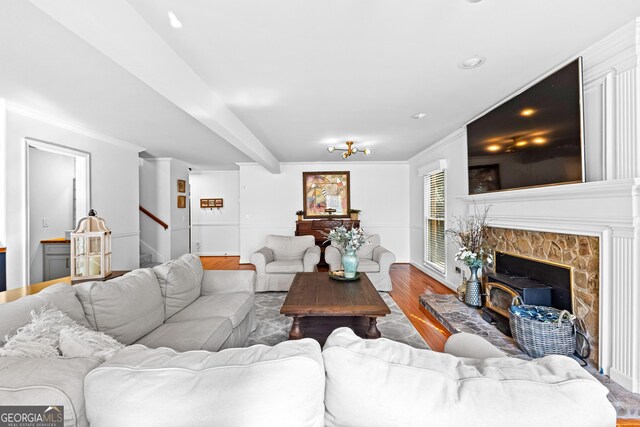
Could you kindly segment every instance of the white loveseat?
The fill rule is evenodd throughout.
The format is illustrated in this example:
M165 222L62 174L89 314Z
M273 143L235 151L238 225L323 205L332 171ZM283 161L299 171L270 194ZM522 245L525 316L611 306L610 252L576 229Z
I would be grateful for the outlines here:
M244 349L230 349L215 353L199 351L180 353L167 349L149 349L136 345L124 349L118 355L88 374L85 381L86 414L92 427L115 426L293 426L297 427L346 426L379 427L411 426L450 427L485 426L531 426L598 427L615 426L616 412L606 397L608 390L570 358L555 356L529 361L506 357L479 359L461 358L448 354L416 349L387 339L363 340L347 328L339 328L330 335L322 351L316 341L309 339L284 342L272 347L258 345Z
M217 351L224 348L244 346L248 336L256 327L254 295L255 272L251 271L204 271L198 257L189 254L151 269L138 269L118 278L102 282L88 282L73 286L61 283L53 285L34 295L24 297L16 301L0 305L0 345L4 345L5 337L31 321L30 311L54 305L78 323L112 336L124 344L140 343L148 347L168 347L179 351L200 350ZM4 405L64 405L65 426L86 426L83 383L86 374L101 364L101 360L91 357L54 357L44 358L0 357L0 403Z
M395 255L387 249L381 246L380 236L377 234L367 236L368 244L361 247L356 253L359 259L359 264L356 271L366 273L374 286L379 291L392 291L392 283L389 272L391 266L395 261ZM342 254L341 249L333 243L325 249L325 259L331 271L342 269Z
M265 246L251 255L250 261L255 266L257 275L256 292L267 291L288 291L297 272L312 272L317 271L317 265L320 260L321 249L315 243L315 236L289 236L267 235Z

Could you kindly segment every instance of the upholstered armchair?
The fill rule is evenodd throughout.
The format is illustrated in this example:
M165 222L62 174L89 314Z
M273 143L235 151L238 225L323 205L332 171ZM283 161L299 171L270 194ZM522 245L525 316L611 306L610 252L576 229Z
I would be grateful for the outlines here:
M256 291L288 291L296 273L301 272L312 272L317 271L317 265L320 260L321 249L315 245L315 236L289 236L267 235L265 246L250 256L251 263L255 266L257 275Z
M366 273L374 286L379 291L392 291L392 284L389 272L390 267L395 261L395 255L391 252L380 245L380 236L377 234L367 236L368 245L364 245L356 252L359 258L358 272ZM341 261L342 255L342 248L333 244L325 249L325 260L329 266L331 271L342 269Z

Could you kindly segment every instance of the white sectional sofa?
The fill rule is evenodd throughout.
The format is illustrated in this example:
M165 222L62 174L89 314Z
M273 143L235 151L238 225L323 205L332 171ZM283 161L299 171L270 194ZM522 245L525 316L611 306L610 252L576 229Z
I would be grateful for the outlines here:
M615 410L606 397L608 390L570 358L556 355L530 362L508 357L482 359L461 358L448 354L416 349L387 339L365 340L358 337L348 328L339 328L330 335L322 351L316 341L309 339L284 342L272 347L259 345L243 349L231 349L213 353L199 351L180 353L167 349L149 349L136 345L124 349L118 355L89 373L85 381L86 413L92 427L123 426L243 426L316 427L326 426L379 427L411 426L450 427L487 426L516 426L613 427L616 421Z
M196 350L218 351L225 348L243 346L248 336L256 327L254 296L255 276L254 271L204 271L198 256L188 254L154 268L135 270L121 277L103 282L88 282L73 286L61 283L49 287L35 295L23 297L17 301L0 305L0 346L6 338L31 320L30 312L46 306L55 306L78 323L109 335L124 344L139 343L151 348L166 347L179 351ZM87 422L85 417L83 383L86 374L101 364L100 360L89 357L26 358L20 357L0 357L0 403L8 405L61 405L65 407L65 426L86 426Z
M247 348L227 348L243 344L256 323L253 298L254 273L249 271L203 271L197 257L187 255L151 270L142 268L115 280L73 286L57 284L33 296L0 306L0 337L4 337L30 321L30 311L51 303L78 322L107 333L129 345L105 363L91 357L56 357L40 358L0 357L0 404L5 405L64 405L66 426L252 426L455 426L541 426L594 427L615 426L616 413L606 397L608 390L570 358L555 356L529 361L505 357L480 337L455 334L444 348L455 355L416 349L387 339L363 340L347 328L336 329L328 339L322 351L315 340L287 341L272 347L258 345Z

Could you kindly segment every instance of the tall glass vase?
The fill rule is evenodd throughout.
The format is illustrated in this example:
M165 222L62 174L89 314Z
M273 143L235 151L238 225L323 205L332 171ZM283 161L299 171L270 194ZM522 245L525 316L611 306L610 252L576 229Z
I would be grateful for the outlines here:
M464 302L468 305L476 307L480 307L482 305L481 300L481 294L482 290L481 283L477 275L478 271L480 267L474 266L476 267L469 267L471 275L467 282L465 295Z
M359 262L359 260L355 250L351 249L345 249L345 252L342 257L342 263L344 270L344 277L349 279L350 278L354 278L356 273Z

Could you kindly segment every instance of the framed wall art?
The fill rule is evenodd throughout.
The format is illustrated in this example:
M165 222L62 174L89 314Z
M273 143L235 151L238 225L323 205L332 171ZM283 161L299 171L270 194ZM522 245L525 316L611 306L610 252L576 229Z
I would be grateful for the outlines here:
M186 196L180 196L179 194L177 202L177 207L180 208L186 208Z
M338 218L348 218L350 206L350 171L326 171L324 172L303 172L303 206L304 218L325 218L329 217Z
M222 208L224 207L223 198L210 198L208 199L200 199L200 207L203 208Z
M180 193L185 193L186 191L186 181L184 180L179 180L181 179L177 180L177 191Z

